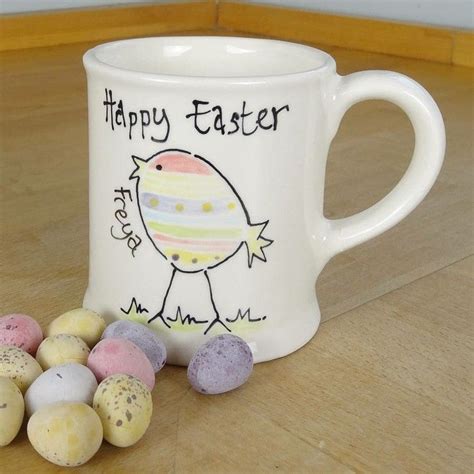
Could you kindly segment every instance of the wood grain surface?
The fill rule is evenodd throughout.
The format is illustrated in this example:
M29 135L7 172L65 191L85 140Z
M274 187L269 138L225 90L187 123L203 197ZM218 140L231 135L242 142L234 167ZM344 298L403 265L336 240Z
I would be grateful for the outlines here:
M171 0L167 3L158 5L116 6L0 16L0 51L100 40L171 33L196 29L216 29L269 36L276 36L282 39L310 42L353 49L474 67L474 57L473 53L474 35L473 31L377 19L324 13L294 8L287 8L269 5L258 5L253 2L224 0Z
M445 116L447 134L447 159L437 184L417 210L393 230L332 260L323 272L316 287L325 321L316 337L302 349L289 357L257 366L249 383L236 391L217 397L200 396L189 388L184 368L167 367L159 374L154 392L155 411L149 432L136 446L123 450L104 444L97 456L79 471L104 473L209 472L223 473L406 472L449 473L472 472L473 452L472 388L473 242L472 70L466 68L332 48L324 48L336 57L340 74L365 69L391 69L410 75L430 90ZM44 326L60 313L80 305L87 280L87 120L85 79L80 58L91 43L1 53L1 93L0 138L1 286L0 313L20 311L34 315ZM326 185L326 214L331 217L346 216L368 206L384 195L397 182L407 165L413 146L413 134L407 118L396 108L382 101L356 105L346 116L330 151ZM0 473L62 472L35 454L23 431L10 446L0 451Z
M451 29L426 25L400 22L369 18L340 15L300 9L250 3L245 1L219 0L217 25L226 30L269 36L295 41L304 41L359 50L396 55L399 56L474 67L473 50L474 35L472 31Z
M94 41L172 33L178 31L213 28L215 24L217 15L216 4L213 0L197 0L183 1L179 0L165 4L130 6L113 6L109 7L62 10L0 16L0 51L13 50L36 47L41 47L90 41Z

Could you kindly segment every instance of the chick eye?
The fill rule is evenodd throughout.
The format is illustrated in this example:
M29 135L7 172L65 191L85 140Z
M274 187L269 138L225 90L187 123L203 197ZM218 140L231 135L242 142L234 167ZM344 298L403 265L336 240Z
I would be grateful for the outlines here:
M156 167L157 170L160 171L162 170L162 165L160 164L159 163Z

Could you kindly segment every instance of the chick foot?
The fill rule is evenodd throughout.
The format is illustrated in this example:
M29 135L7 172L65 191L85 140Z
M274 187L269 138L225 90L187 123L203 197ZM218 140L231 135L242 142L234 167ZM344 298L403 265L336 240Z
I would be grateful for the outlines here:
M163 312L161 311L159 312L147 321L148 324L155 320L156 319L160 319L167 328L169 328L171 327L166 321L163 315Z
M231 331L220 318L218 314L216 317L210 324L204 332L204 336L205 335L211 330L213 326L217 324L221 324L228 332L232 332Z

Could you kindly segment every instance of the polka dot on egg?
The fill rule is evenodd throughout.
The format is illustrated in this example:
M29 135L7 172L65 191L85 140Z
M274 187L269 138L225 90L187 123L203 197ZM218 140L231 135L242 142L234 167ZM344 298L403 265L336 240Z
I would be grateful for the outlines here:
M205 212L211 212L213 209L213 207L211 203L209 202L207 202L202 205L202 211Z

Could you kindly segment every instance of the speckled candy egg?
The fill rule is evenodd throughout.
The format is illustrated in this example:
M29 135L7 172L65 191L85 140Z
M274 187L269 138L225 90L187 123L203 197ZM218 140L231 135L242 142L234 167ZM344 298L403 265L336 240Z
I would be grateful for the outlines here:
M119 320L109 325L103 333L102 338L123 338L132 342L143 351L150 361L156 374L164 366L167 356L166 349L164 345L155 333L143 325L135 322L124 320Z
M43 335L40 325L31 317L24 314L11 314L0 317L0 344L5 345L10 345L15 346L33 355L34 355L39 345L43 339Z
M103 429L100 419L94 410L86 404L74 402L59 402L36 411L29 421L27 427L28 437L35 450L43 457L52 463L62 466L78 466L84 464L98 451L103 439Z
M206 394L217 394L229 391L238 387L247 381L253 369L253 355L247 343L242 339L234 335L228 334L215 336L199 348L193 356L189 364L187 373L189 381L196 391Z
M24 402L20 389L8 378L4 377L0 377L0 447L8 445L17 435L22 425L24 414Z
M79 308L67 312L56 318L49 326L46 332L46 336L52 336L58 334L69 334L77 336L84 340L88 345L91 348L98 342L106 326L105 322L101 316L93 311L83 308Z
M102 421L104 432L104 438L110 443L119 447L128 447L140 440L145 433L150 423L152 412L152 397L146 385L138 379L129 375L117 374L109 377L101 382L94 397L93 406Z
M36 379L30 386L25 395L25 403L28 416L30 416L36 411L49 404L65 401L72 402L80 402L91 405L93 400L94 394L97 388L97 381L92 371L83 365L75 363L71 363L53 367L47 370Z
M42 373L42 369L36 360L28 353L14 346L10 346L0 345L0 376L8 377L17 385L20 390L24 393L34 380Z
M68 363L77 363L85 365L87 364L87 359L90 351L88 346L82 339L77 336L66 334L56 334L56 335L48 337L42 342L38 348L36 355L36 359L44 370L48 369L51 367Z
M155 374L152 365L143 351L134 344L126 339L114 338L108 338L102 340L94 347L89 356L87 365L95 375L99 382L111 375L120 373L135 376L141 380L152 390L155 383Z

